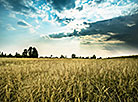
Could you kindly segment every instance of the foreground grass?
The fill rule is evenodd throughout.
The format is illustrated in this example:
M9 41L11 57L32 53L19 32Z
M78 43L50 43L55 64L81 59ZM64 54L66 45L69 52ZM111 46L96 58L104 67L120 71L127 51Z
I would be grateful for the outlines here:
M98 60L70 59L58 59L60 60L54 59L15 59L1 58L0 61L0 102L38 102L95 102L138 102L138 59L109 59L101 60L103 59Z

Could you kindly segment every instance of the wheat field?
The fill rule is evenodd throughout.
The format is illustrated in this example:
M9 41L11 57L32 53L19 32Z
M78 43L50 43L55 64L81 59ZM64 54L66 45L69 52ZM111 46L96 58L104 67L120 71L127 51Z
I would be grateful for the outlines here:
M42 59L12 58L0 58L0 102L138 102L138 59L129 58L119 59Z

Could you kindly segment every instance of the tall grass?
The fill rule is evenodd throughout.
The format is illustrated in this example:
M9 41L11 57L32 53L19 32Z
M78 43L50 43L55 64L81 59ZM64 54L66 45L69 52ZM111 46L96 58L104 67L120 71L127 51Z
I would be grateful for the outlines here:
M0 61L0 102L138 102L138 59L101 59L97 60L77 59L25 59L19 59L1 58Z

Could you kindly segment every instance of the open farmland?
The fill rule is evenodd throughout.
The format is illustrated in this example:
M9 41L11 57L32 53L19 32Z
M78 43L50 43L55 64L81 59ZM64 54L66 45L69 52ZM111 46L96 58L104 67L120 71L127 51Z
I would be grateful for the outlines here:
M96 59L98 60L92 59L42 59L8 58L0 58L0 102L29 102L27 101L36 102L92 102L138 102L138 59L129 58L119 59Z

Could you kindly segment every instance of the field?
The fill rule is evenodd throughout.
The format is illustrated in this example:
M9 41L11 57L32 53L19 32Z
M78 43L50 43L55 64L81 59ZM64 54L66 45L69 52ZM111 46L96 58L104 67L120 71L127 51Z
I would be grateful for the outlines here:
M0 58L0 102L138 102L138 59L129 58L119 59L62 59L42 59L8 58Z

